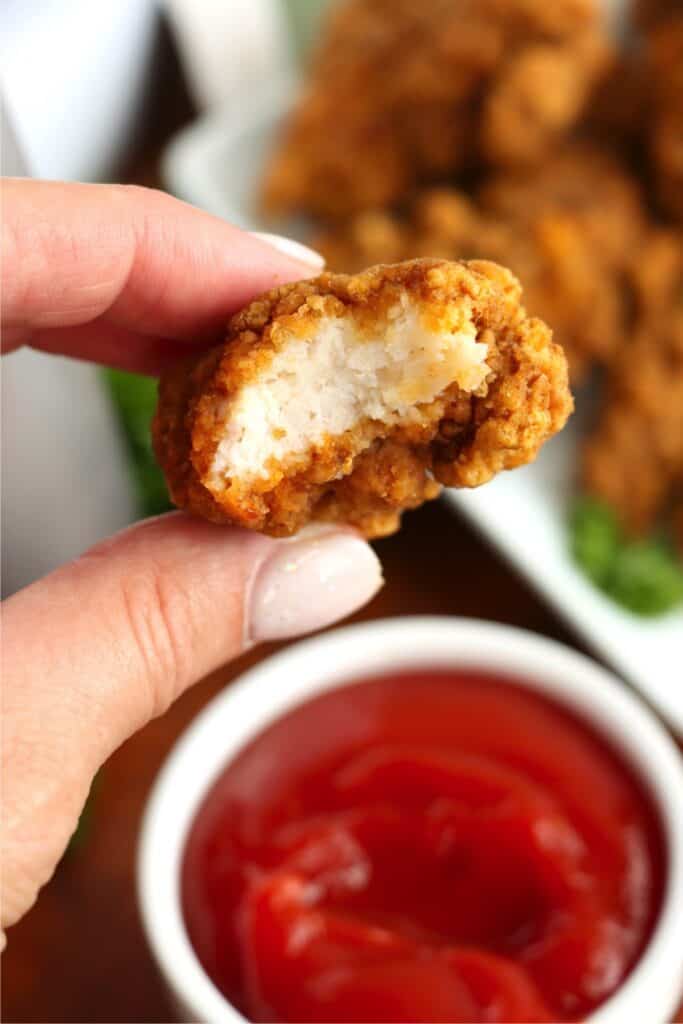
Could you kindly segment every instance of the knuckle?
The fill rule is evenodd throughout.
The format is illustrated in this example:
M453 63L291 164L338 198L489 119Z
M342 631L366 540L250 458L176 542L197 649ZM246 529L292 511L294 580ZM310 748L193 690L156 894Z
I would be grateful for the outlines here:
M152 718L164 712L178 693L189 664L190 638L191 633L188 601L181 590L173 585L159 568L150 567L143 573L129 578L122 583L122 600L125 617L140 666L140 673L149 695L148 717Z

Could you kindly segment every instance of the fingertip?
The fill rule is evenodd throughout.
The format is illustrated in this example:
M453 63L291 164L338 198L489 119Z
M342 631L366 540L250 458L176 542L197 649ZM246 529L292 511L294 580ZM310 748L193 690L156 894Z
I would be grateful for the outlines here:
M370 545L354 531L325 524L312 524L287 541L276 542L259 568L251 586L245 614L246 643L251 643L295 637L323 628L349 615L370 601L384 584L380 562Z
M283 254L303 264L313 272L317 273L323 270L325 266L325 259L321 254L300 242L284 236L263 232L251 232L252 236Z

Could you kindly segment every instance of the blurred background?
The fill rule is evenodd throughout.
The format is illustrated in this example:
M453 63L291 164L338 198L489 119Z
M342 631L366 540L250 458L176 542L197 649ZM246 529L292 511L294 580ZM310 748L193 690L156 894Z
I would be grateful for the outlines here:
M5 0L0 7L0 81L3 173L72 180L133 182L164 188L246 226L267 226L301 235L322 249L333 269L347 270L417 255L496 258L520 274L531 310L549 320L570 359L581 417L564 448L552 448L541 475L521 478L529 533L547 515L559 565L584 579L604 618L635 638L642 623L656 623L653 642L672 652L683 635L683 243L683 9L677 0L528 2L483 0L480 7L455 0L337 0L122 0L111 6L80 0ZM4 1019L15 1021L163 1021L170 1012L143 941L133 893L135 844L144 799L164 755L186 723L217 690L266 650L203 683L118 752L101 772L74 842L35 909L12 931L4 962ZM5 362L2 377L2 595L11 593L136 517L164 511L169 503L148 439L156 382L22 351ZM580 640L484 541L462 514L440 502L407 517L401 533L378 544L388 586L358 618L420 613L471 615L523 626L583 647ZM562 464L562 508L533 504ZM576 602L576 586L559 581L553 605Z

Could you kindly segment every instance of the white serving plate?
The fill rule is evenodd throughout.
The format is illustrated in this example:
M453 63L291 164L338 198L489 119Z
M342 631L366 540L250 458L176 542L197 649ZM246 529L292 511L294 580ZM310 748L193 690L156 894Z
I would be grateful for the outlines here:
M572 563L567 550L566 512L573 489L580 416L575 416L566 430L546 447L535 464L502 476L477 491L449 491L445 499L466 516L581 634L592 649L608 661L650 701L676 731L683 734L683 611L679 610L652 621L630 614L602 595ZM257 209L256 199L263 168L281 116L292 103L295 86L289 78L272 81L259 92L238 98L186 128L171 141L163 157L162 170L166 186L176 195L250 230L275 230L305 240L306 223L265 224Z

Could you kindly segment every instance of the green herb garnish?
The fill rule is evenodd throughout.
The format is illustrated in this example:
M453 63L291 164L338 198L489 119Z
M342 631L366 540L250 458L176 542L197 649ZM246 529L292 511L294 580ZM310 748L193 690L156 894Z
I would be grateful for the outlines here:
M154 379L117 370L105 370L105 379L122 427L129 451L131 468L141 515L146 516L155 515L168 510L171 506L163 475L154 457L151 441L150 426L157 400L157 384Z
M657 537L643 540L631 540L625 537L618 524L614 513L606 504L585 496L576 502L572 512L570 528L572 553L575 560L594 583L617 603L631 611L643 616L655 616L667 612L683 601L683 569L672 547L665 539Z

